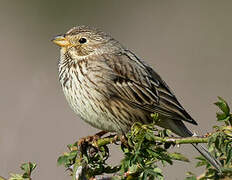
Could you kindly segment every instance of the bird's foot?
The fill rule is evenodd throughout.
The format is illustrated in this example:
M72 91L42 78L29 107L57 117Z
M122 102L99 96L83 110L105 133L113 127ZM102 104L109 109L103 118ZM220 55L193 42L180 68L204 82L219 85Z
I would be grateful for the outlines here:
M124 135L115 135L114 139L117 140L119 140L122 144L123 142L123 144L127 142L127 137Z
M91 144L97 147L97 142L101 137L107 133L106 131L101 131L95 134L96 135L84 137L79 140L77 144L78 144L78 147L82 147L82 146L87 144Z
M119 145L118 142L122 142L120 143L126 146L128 146L128 144L127 137L124 135L115 134L113 135L106 136L109 138L113 138L112 143L115 143L113 144Z
M123 146L128 147L129 147L128 140L126 136L125 135L121 135L120 137L120 141Z

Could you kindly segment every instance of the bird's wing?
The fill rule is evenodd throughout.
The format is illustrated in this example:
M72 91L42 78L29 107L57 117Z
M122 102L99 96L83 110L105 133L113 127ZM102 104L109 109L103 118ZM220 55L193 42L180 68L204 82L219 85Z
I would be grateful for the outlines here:
M193 124L197 124L191 117L183 108L180 104L175 96L167 85L155 71L150 67L136 57L133 53L127 50L123 53L111 55L104 55L104 58L108 66L113 70L111 76L113 83L112 87L110 89L113 98L119 98L133 106L152 113L156 112L160 114L175 120L181 120L189 122Z

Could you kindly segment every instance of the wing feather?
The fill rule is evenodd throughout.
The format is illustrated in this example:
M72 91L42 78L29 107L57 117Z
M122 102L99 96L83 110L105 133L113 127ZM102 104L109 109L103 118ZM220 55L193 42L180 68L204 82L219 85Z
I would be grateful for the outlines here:
M111 55L104 55L104 60L105 58L108 65L113 71L111 76L114 83L112 89L118 90L112 95L122 100L135 107L151 113L157 112L172 119L177 120L181 120L189 122L193 124L197 124L191 117L184 109L178 101L174 94L168 86L154 70L143 62L132 53L128 49L123 53Z

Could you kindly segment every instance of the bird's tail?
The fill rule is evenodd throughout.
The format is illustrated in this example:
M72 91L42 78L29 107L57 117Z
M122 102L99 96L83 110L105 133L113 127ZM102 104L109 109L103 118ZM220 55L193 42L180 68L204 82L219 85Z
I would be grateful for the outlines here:
M189 137L193 136L193 133L189 130L187 128L183 122L181 121L173 120L169 119L166 121L162 121L160 125L160 126L171 130L176 134L183 137ZM208 162L214 167L219 171L217 172L221 172L221 164L217 159L212 156L206 148L199 144L192 144L203 157L205 157Z
M221 164L217 159L213 157L205 147L199 144L192 144L203 157L214 167L219 171L217 172L221 172Z

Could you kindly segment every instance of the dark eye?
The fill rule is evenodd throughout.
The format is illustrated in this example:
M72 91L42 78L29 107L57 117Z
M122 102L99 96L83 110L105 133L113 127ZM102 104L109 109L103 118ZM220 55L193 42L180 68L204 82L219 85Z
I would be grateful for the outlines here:
M87 39L85 38L80 38L79 41L80 44L83 44L87 42Z

